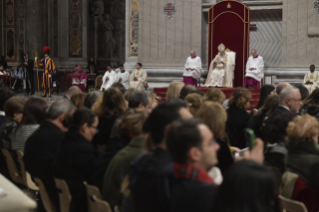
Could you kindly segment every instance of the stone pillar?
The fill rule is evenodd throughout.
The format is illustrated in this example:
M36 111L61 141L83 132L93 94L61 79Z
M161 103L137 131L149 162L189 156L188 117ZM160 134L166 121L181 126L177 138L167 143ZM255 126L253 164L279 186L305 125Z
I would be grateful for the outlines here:
M59 59L67 59L69 55L69 9L69 1L65 0L58 0L59 9L58 10L58 24L59 34L58 32L59 42L58 40L59 51L58 56L59 54Z
M25 47L27 53L28 51L30 59L35 57L35 52L37 52L39 58L43 57L43 53L42 50L45 44L45 39L44 34L45 36L44 21L44 4L43 0L26 0L25 3L25 22L27 26L25 30L25 42L26 40Z

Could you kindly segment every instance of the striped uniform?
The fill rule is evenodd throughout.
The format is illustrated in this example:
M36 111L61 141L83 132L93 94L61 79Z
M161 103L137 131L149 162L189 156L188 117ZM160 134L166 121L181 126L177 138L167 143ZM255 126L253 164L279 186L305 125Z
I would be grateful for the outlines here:
M56 69L53 59L49 58L47 59L43 59L37 64L41 67L44 67L43 78L43 80L42 87L46 89L48 88L52 88L53 87L52 80L52 75L54 70ZM51 77L48 76L50 75Z

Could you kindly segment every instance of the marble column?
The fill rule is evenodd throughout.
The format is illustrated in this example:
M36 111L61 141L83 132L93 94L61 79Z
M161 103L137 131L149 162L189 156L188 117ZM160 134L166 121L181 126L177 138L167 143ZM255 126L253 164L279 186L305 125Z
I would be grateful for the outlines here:
M30 58L34 58L35 54L36 51L37 53L39 58L43 57L43 54L42 49L45 44L44 31L44 4L42 0L26 0L25 3L25 21L27 28L26 26L25 33L26 33L25 38L25 44L26 50L29 54Z

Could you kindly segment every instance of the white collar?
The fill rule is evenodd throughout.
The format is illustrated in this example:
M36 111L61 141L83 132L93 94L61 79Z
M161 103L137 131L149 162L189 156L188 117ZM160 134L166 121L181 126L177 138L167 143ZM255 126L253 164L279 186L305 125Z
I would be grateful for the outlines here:
M5 116L5 112L4 111L0 111L0 116Z
M289 111L291 111L288 107L284 105L279 105Z

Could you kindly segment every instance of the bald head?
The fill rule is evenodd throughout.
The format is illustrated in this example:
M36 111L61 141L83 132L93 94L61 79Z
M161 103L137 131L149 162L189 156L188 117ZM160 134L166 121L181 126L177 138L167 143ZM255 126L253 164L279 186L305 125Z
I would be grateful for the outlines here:
M190 55L192 58L196 56L196 52L193 50L191 50L190 53Z
M69 88L66 94L70 99L73 95L82 93L81 89L80 88L76 86L73 86Z
M282 82L278 84L276 88L276 91L277 95L280 95L281 91L288 86L292 86L287 82Z

